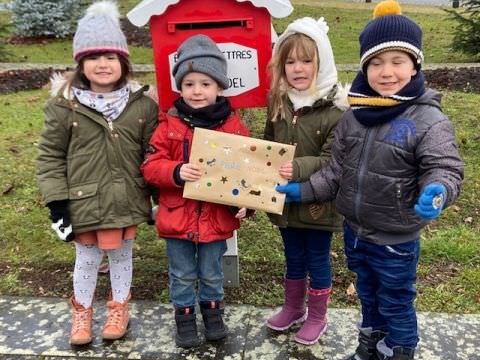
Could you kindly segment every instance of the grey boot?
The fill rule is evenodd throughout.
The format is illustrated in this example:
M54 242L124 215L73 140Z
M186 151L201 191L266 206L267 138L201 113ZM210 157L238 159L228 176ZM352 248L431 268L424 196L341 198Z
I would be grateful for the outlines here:
M377 356L379 360L414 360L414 353L415 349L402 347L398 346L394 346L393 348L389 348L385 343L383 338L377 343L376 350Z
M358 339L359 343L354 354L346 360L377 360L379 359L376 354L376 346L379 341L385 337L385 332L378 330L372 332L372 328L360 328Z

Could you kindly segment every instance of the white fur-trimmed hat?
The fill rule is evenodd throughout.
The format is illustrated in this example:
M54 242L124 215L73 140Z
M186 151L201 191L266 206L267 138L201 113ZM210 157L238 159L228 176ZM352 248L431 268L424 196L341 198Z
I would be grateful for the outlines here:
M337 70L335 64L334 55L328 35L329 27L323 17L316 20L310 17L306 17L297 19L290 23L285 30L280 36L274 46L273 52L277 54L281 45L289 36L298 33L303 34L311 38L316 43L319 59L319 68L318 70L316 87L317 95L321 98L329 94L333 86L337 84L338 80Z
M120 54L124 56L129 56L129 53L126 38L120 27L119 16L119 11L115 2L107 0L94 3L88 8L84 17L80 19L77 28L73 41L73 57L77 62L83 57L89 54L104 52L111 52Z

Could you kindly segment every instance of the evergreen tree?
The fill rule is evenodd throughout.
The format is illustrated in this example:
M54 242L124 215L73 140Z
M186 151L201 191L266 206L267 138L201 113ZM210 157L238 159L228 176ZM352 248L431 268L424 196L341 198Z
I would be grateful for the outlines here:
M76 0L12 0L10 6L12 13L12 20L15 34L24 37L31 37L48 36L60 38L66 37L72 35L76 29L76 24L82 9L82 1Z
M459 51L479 57L480 57L480 0L466 0L462 2L463 10L446 10L450 15L450 17L456 21L457 25L455 28L452 46L453 49Z
M7 38L8 32L8 24L0 22L0 61L5 61L7 60L10 53L6 50L5 45L5 39Z

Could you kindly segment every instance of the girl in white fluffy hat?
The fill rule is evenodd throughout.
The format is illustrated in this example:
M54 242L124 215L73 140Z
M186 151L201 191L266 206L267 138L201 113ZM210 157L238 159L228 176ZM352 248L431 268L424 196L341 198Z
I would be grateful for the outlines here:
M328 36L328 26L323 18L317 20L307 17L293 21L278 39L269 67L271 74L271 87L264 139L296 145L295 159L280 166L280 175L290 181L304 181L328 162L336 124L348 106L346 98L347 93L339 84L332 50ZM295 324L304 323L294 338L297 342L308 345L316 343L327 328L327 319L326 314L332 283L330 256L330 248L332 232L342 230L342 217L336 213L333 203L315 204L287 203L282 215L269 215L272 222L278 226L283 239L286 262L286 269L284 281L285 295L285 302L280 312L269 318L266 323L267 327L277 331L285 331ZM308 293L308 311L305 301Z
M157 124L157 105L145 93L148 88L128 80L131 66L128 57L129 53L125 36L120 27L116 4L110 1L95 2L88 8L86 14L79 22L73 41L73 54L78 66L71 78L57 78L52 81L52 98L45 107L45 124L40 138L37 177L43 200L49 209L53 228L62 241L74 241L76 256L73 278L74 295L70 298L73 314L70 343L74 345L83 345L92 341L92 305L100 262L106 254L109 260L111 286L112 290L111 299L107 302L108 314L102 333L102 338L111 340L121 338L126 332L129 319L128 306L132 276L132 245L137 225L149 220L150 206L147 189L140 171L149 140Z

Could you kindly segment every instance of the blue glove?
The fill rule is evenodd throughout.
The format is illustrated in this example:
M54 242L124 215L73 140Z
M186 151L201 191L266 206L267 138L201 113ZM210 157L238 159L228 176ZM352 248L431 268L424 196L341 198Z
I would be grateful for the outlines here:
M447 191L444 185L439 183L432 183L425 186L423 190L418 199L417 203L414 207L416 214L423 219L430 220L436 219L440 214L443 208L446 198Z
M301 200L300 183L296 182L290 182L285 185L277 185L275 189L277 191L281 193L285 193L286 195L286 203L297 202L301 202Z

